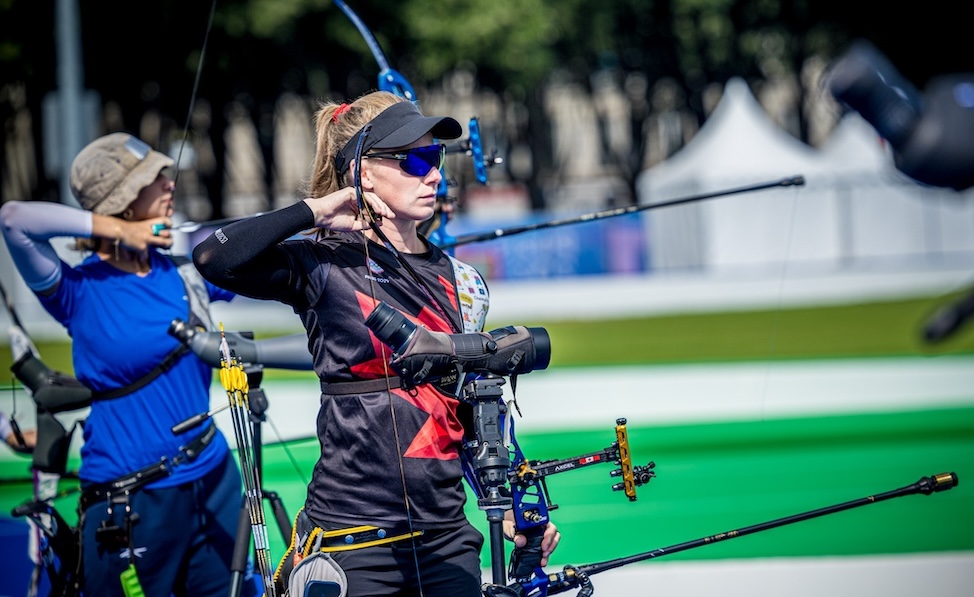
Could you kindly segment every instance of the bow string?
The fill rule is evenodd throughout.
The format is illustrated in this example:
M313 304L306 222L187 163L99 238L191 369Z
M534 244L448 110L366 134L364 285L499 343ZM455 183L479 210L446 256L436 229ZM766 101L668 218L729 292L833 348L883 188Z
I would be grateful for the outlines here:
M248 376L237 356L229 347L222 322L218 328L221 334L219 379L226 392L248 507L257 568L267 597L277 597L277 589L273 579L274 563L270 552L268 530L263 508L263 492L257 452L260 448L256 443L253 429L250 423L249 386ZM209 40L215 16L217 0L213 0L211 4L204 38L201 48L177 159L173 182L177 182L180 169L181 158L187 142Z

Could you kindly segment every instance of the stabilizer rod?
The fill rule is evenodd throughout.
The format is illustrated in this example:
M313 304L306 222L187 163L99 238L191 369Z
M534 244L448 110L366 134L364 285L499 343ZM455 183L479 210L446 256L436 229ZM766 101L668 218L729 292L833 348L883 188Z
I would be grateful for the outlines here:
M566 566L562 572L548 576L549 586L548 595L556 594L588 583L588 576L640 561L652 559L727 540L818 517L903 496L921 493L925 495L948 490L958 485L957 473L949 472L922 478L915 483L898 489L762 523L677 544L630 556L593 564L578 566Z
M457 236L452 242L443 244L440 248L445 250L465 244L490 240L530 231L570 224L586 222L633 213L646 210L655 209L737 194L779 187L798 186L803 186L806 180L800 174L775 181L675 199L658 203L627 206L582 215L577 217L560 219L479 233Z

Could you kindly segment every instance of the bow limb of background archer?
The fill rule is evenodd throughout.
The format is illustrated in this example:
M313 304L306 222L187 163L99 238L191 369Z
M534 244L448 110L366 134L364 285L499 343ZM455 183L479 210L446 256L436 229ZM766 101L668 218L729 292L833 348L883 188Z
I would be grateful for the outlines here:
M73 377L51 370L44 364L34 343L24 328L4 287L0 284L0 291L10 319L9 334L13 363L11 370L35 405L36 440L31 450L32 497L12 510L13 517L26 517L31 527L28 548L28 554L34 566L30 579L28 590L34 595L41 585L41 573L47 573L52 595L75 595L79 589L80 580L77 575L78 560L78 530L69 525L54 507L54 499L76 492L78 487L61 493L58 488L60 479L67 474L67 463L70 444L76 425L68 432L55 415L62 412L84 408L91 404L91 392ZM22 444L26 448L15 419L11 416L11 422Z

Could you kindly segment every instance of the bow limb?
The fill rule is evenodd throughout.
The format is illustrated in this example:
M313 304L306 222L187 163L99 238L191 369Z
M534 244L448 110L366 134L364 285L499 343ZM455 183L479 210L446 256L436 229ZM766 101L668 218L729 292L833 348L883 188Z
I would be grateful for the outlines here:
M18 315L15 310L12 297L8 296L4 287L0 284L0 292L10 319L9 334L11 351L14 364L27 354L39 355L38 351L32 340L24 328Z
M373 34L357 14L342 0L333 0L334 4L349 18L363 37L380 69L378 77L378 88L415 102L417 98L412 86L402 74L390 67L387 59ZM446 231L451 211L444 206L457 200L448 196L448 185L445 170L440 170L443 177L437 191L437 210L431 219L421 224L420 231L429 241L445 250L452 255L455 238ZM488 181L487 168L502 161L494 156L485 159L478 118L471 118L469 122L469 139L448 147L448 153L461 152L471 155L476 180L482 185L486 185Z
M22 359L39 358L39 353L31 338L24 328L15 309L12 297L7 294L5 288L0 283L0 292L10 319L9 329L10 349L15 364L12 368L16 375ZM34 565L29 588L32 592L38 590L46 550L40 541L41 531L38 525L51 526L47 516L30 519L32 537L28 549L28 553ZM35 503L49 503L56 497L58 485L61 475L55 472L46 472L32 466L33 499ZM16 407L9 415L10 424L17 440L24 449L28 447L17 421ZM29 396L33 397L34 391L26 382L24 386Z
M412 87L403 75L390 67L382 50L373 34L355 12L342 0L333 0L335 5L351 20L362 36L368 46L380 69L378 83L379 89L392 92L411 101L416 101L416 96Z

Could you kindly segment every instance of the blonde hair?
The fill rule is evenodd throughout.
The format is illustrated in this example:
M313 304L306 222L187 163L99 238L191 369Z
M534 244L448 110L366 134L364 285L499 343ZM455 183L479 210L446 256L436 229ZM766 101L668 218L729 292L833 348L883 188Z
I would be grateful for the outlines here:
M321 197L338 190L350 184L350 178L339 174L335 165L335 158L337 154L360 129L390 106L409 100L385 91L374 91L358 98L350 104L320 103L314 115L316 138L316 147L310 183L307 192L309 197Z

